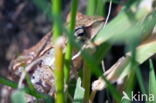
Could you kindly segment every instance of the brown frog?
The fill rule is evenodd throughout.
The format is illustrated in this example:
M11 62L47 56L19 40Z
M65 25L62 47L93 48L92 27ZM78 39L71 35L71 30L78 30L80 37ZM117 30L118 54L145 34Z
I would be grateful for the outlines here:
M35 88L40 92L46 93L50 95L53 95L55 92L55 87L53 71L54 69L54 50L52 42L51 44L52 33L50 32L44 36L36 45L29 49L24 51L23 53L11 62L9 69L11 71L13 80L17 81L18 83L18 78L20 78L22 71L27 67L36 61L40 58L40 60L34 64L29 72L30 78L31 76L31 81ZM103 17L87 16L82 14L78 12L76 18L76 24L74 34L79 41L85 44L89 40L90 40L96 35L103 25L104 23L104 19ZM75 69L80 68L80 66L82 63L81 57L74 60L73 59L72 68ZM68 25L70 19L70 15L68 15L66 21L66 25ZM74 52L73 56L75 54Z

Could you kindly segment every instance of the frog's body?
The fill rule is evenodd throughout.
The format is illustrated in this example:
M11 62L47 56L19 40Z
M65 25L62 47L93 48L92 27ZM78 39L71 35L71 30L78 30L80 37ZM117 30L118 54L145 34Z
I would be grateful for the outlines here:
M29 72L31 79L31 81L34 86L38 91L46 93L52 95L55 91L53 71L54 67L54 50L53 45L51 41L52 36L51 32L50 32L41 39L41 41L31 48L27 50L26 50L18 57L14 60L12 62L10 66L10 70L13 75L12 76L13 79L17 81L21 74L23 69L29 65L34 61L35 61L39 58L42 57L42 59L34 65L30 71ZM102 17L92 17L84 15L80 13L77 13L76 19L75 34L76 37L85 38L84 40L89 40L95 36L102 26L103 23L104 25L104 18ZM77 58L77 59L73 61L73 66L72 66L74 69L79 67L82 61L81 62L81 58ZM67 16L67 25L69 22L70 18L71 17Z

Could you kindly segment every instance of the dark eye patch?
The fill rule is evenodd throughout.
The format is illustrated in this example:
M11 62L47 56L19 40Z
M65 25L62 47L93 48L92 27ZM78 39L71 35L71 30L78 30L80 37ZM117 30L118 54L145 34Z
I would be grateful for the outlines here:
M75 29L75 31L74 35L77 37L81 37L85 36L86 33L85 28L86 27L79 27Z

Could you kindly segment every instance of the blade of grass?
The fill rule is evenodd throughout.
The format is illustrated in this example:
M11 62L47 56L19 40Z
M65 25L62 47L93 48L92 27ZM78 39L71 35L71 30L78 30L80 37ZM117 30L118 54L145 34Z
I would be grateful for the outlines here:
M84 93L85 92L84 88L81 87L81 79L79 77L76 84L76 89L74 95L74 99L73 103L83 103Z
M121 74L121 73L124 74L123 71L124 68L124 67L129 68L131 67L128 65L129 66L125 65L126 62L122 64L122 63L120 64L124 65L122 67L123 69L117 69L112 72L112 73L109 74L111 75L107 75L108 80L113 81L117 81L115 80L119 77L118 76L122 77ZM142 58L140 55L140 59L141 59L143 60L136 60L140 62L138 63L141 63L146 60L155 53L155 50L153 49L156 49L156 48L150 47L152 46L149 46L151 51L149 51L147 52L146 50L147 56L146 54L144 57L142 54ZM153 12L152 16L153 20L147 22L144 24L148 24L149 25L150 23L150 26L147 31L150 32L151 29L149 29L154 27L152 26L156 25L152 22L156 22L155 21L154 17L155 19L155 13ZM106 38L104 37L110 33L106 34L104 34L104 32L103 32L103 36L100 38L104 40L103 42L102 42L98 44L102 44L102 43L111 39L115 37L109 37L111 38L107 37L110 39L105 40L104 39ZM116 35L120 37L123 37L121 36L120 36L114 32L114 35ZM126 71L126 75L130 72L129 70L127 73ZM93 41L97 39L98 39L98 37L96 38L95 36L95 39ZM141 31L140 32L141 28L138 33L142 32ZM117 68L118 68L118 66L114 67ZM145 47L147 51L147 49L145 45ZM138 57L137 55L137 59L139 59ZM155 44L154 42L153 47ZM148 11L147 15L149 13ZM146 18L145 22L147 20ZM114 73L113 74L114 71L116 72ZM138 17L140 18L139 15ZM107 30L106 27L105 29ZM123 35L125 35L124 33ZM140 49L139 51L141 51ZM152 49L154 50L151 50ZM145 51L144 52L145 54Z
M83 102L86 103L88 103L90 95L90 88L91 76L91 72L89 68L88 69L87 64L84 64L87 62L84 62L83 69L83 81L82 86L84 87L85 91L84 98Z
M149 80L149 94L155 95L154 96L155 99L156 97L156 87L155 89L156 83L156 76L155 75L153 63L151 59L149 61L150 67ZM155 101L151 102L149 103L155 103L153 102Z
M116 64L112 66L109 70L109 75L107 72L106 76L107 74L106 78L111 82L113 82L121 79L122 78L123 78L128 75L131 71L129 71L130 69L128 68L132 67L129 65L131 65L129 61L129 59L131 55L130 51L129 54L128 52L125 58L121 58L121 60L119 59L120 60L116 62L119 64L114 63ZM136 60L138 64L141 64L149 58L156 53L156 49L155 44L156 46L156 40L153 38L151 39L147 42L144 43L136 48L136 58L135 62ZM103 82L104 84L103 88L104 88L106 84ZM101 81L100 78L99 80Z
M63 39L63 38L60 37L56 42L55 45L55 59L56 57L55 62L55 72L54 70L55 74L55 78L56 92L56 103L63 103L65 102L64 91L64 73L63 69L64 59L63 55L64 57L63 52L63 46L65 42Z
M52 40L54 41L55 55L55 71L54 69L56 88L56 103L63 103L65 102L64 91L64 72L63 68L64 62L63 50L63 46L65 43L63 39L64 38L59 37L62 35L62 30L59 25L62 25L58 23L60 22L56 20L53 21L54 23L52 31L53 29L53 36ZM51 0L52 4L52 13L54 17L60 19L61 21L61 0Z
M83 65L84 63L83 68L83 79L82 84L85 90L85 95L84 93L85 96L83 97L85 97L83 101L84 103L88 103L89 101L90 91L90 87L91 75L93 74L90 74L94 71L91 71L86 60L88 59L84 60L84 61ZM92 16L95 14L96 8L96 4L95 6L96 2L95 0L88 0L87 13L86 11L87 15Z
M88 0L87 10L86 14L87 12L87 15L91 16L95 14L95 10L96 6L96 4L95 6L96 2L95 4L96 0Z
M25 88L22 90L25 90L25 92L37 98L42 98L46 99L47 98L51 98L53 102L53 98L52 98L49 96L45 94L35 91L33 91L29 88ZM7 79L0 76L0 84L2 84L16 89L18 86L18 84L17 83Z
M127 93L129 94L127 95L130 95L134 88L135 84L136 79L135 81L136 75L136 70L138 66L136 60L135 62L136 58L136 49L135 49L139 42L140 41L134 41L130 44L129 44L128 48L132 51L130 59L130 68L128 69L131 69L131 72L130 72L126 82L125 84L126 88L125 88ZM130 102L131 101L127 102L130 103Z
M138 8L137 10L138 4L137 6L135 2L131 7L130 5L130 9L123 9L121 13L109 23L108 24L105 28L102 28L98 35L95 36L95 38L93 38L93 41L98 45L102 44L103 42L110 41L114 43L115 42L121 42L121 41L125 42L135 39L133 38L138 38L142 37L145 32L142 31L148 31L152 30L150 28L154 28L153 27L155 24L156 19L155 15L156 15L154 10L153 10L148 11L147 8L149 7L140 6L139 10ZM148 16L148 18L150 14L152 19L146 18L148 19L144 19ZM148 26L145 27L145 25L149 25ZM141 4L144 0L140 3L141 6ZM148 29L145 28L147 27L148 27ZM135 8L135 12L134 10ZM152 2L151 3L152 5Z
M136 68L136 75L139 83L140 89L141 87L141 92L144 94L146 94L145 86L144 85L143 78L141 74L140 68Z
M17 83L14 82L10 80L4 78L0 76L0 84L1 84L12 87L13 88L17 88Z
M71 62L72 54L72 50L73 48L70 41L67 45L67 47L65 57L64 73L65 77L65 82L68 83L70 76L70 70L71 64L72 60ZM72 3L71 11L70 16L71 20L70 18L69 31L70 33L68 34L72 35L74 31L75 25L75 20L77 12L78 4L78 0L73 0Z
M82 84L85 90L85 95L84 93L85 97L84 95L85 98L83 98L83 102L86 103L90 102L89 101L90 92L91 76L92 74L90 73L94 72L90 70L87 62L89 61L87 59L82 62L84 62L83 65L84 63L83 68L83 80ZM95 3L96 5L96 0L88 0L87 13L87 15L93 16L95 13L96 7ZM93 70L96 68L91 69Z
M121 95L115 87L111 84L109 80L106 80L108 79L104 76L102 76L102 78L106 83L106 88L108 88L108 89L112 95L113 99L114 97L114 100L118 101L116 102L119 103L121 100Z
M136 52L136 60L138 64L141 64L149 58L156 53L156 49L155 44L156 46L156 40L152 40L150 41L145 43L137 47ZM117 72L119 73L115 72L118 73L114 75L118 75L120 79L121 78L122 78L129 74L130 73L129 69L130 71L129 67L130 69L130 65L129 63L126 67L125 65L125 69L123 71L119 71L122 73ZM128 54L130 54L129 52Z
M27 72L26 77L26 81L28 85L29 88L33 91L35 91L35 89L32 83L31 84L31 80L29 74Z
M56 18L62 19L60 18L61 17L61 0L51 0L52 3L52 12L53 12L53 15ZM52 30L54 30L52 31L53 32L53 39L55 42L59 36L62 34L62 30L60 29L59 23L56 21L55 20L53 21L54 23ZM54 32L53 31L54 31Z
M11 95L11 99L13 103L26 103L25 92L22 90L18 90L12 93L14 94Z
M119 35L118 31L119 31L119 29L116 29L116 27L118 27L118 26L122 25L122 24L127 26L127 24L123 24L124 23L124 20L122 21L122 19L120 18L123 23L121 23L117 26L115 23L115 20L113 20L114 21L114 23L112 23L112 25L110 23L108 25L110 24L110 27L113 27L114 26L115 28L114 29L112 28L110 29L112 33L114 32L114 34L112 35L112 37L109 38L109 36L106 35L110 34L110 33L106 32L106 34L104 32L101 32L102 33L100 38L100 32L97 37L94 38L93 40L93 42L95 42L96 43L97 41L96 40L98 40L98 37L99 37L99 39L103 39L104 41L100 43L100 46L98 47L97 51L96 50L95 57L99 57L99 58L96 58L97 62L98 60L101 61L104 56L103 54L102 51L108 51L110 48L112 46L110 45L111 43L108 42L112 39L113 40L112 38L115 38L115 36L121 37L121 38L124 38L125 41L125 37L124 37L125 36L125 33L123 33L123 34ZM140 34L141 33L141 34L144 34L145 33L145 35L149 34L149 32L151 32L151 29L154 27L155 24L155 21L156 21L155 17L156 18L156 13L155 12L151 13L151 16L150 17L153 19L150 19L148 18L143 21L147 21L145 23L143 23L143 25L140 26L140 27L143 27L144 26L144 33L142 33L142 31L140 31L138 32ZM136 39L137 42L140 38L137 37L137 38L133 38L133 40ZM117 31L116 32L114 32L114 29L116 29ZM133 31L132 29L129 28L129 30L128 31L130 30ZM99 47L105 47L103 49ZM103 30L107 30L106 28L105 29L103 28ZM132 36L133 37L133 35L130 34L130 36ZM125 11L122 12L127 13ZM108 49L106 45L108 45ZM109 39L107 39L107 40L106 39L108 37ZM119 17L116 17L116 18L119 18ZM109 28L108 26L105 26ZM121 27L124 27L124 26L121 26ZM127 41L130 41L130 40L127 40ZM104 37L107 36L106 38ZM118 22L117 20L116 22ZM114 25L116 25L115 27ZM127 39L128 37L126 37ZM118 41L115 41L118 42ZM126 31L126 32L128 32ZM121 39L120 39L122 41ZM106 42L106 41L108 41ZM102 46L102 45L104 45ZM122 14L122 13L121 13ZM140 29L141 30L141 29ZM113 31L112 30L113 30ZM123 30L122 30L123 31ZM132 33L133 34L133 33ZM138 34L137 34L138 35ZM106 40L106 41L105 41ZM105 41L105 42L104 41ZM107 49L106 49L107 48ZM143 57L144 57L144 56Z
M103 16L107 15L106 14L105 8L104 8L106 5L106 1L108 0L97 0L98 4L97 2L97 10L96 10L98 15Z
M130 66L130 69L129 67L130 71L131 71L126 79L127 79L125 83L124 82L125 88L122 88L125 89L126 92L129 96L131 99L131 93L134 89L136 81L136 77L138 77L137 72L136 74L138 67L138 65L136 61L136 48L139 42L139 40L137 41L134 40L132 43L129 43L129 46L128 46L132 52L130 59L130 64L129 62ZM127 103L130 103L130 101L127 101Z

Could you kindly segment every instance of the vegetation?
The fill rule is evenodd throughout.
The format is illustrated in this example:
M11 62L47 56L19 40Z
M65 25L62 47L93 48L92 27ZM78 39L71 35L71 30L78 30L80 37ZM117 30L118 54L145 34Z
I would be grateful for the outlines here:
M62 0L52 0L51 9L49 9L50 16L48 15L52 20L54 24L52 31L53 31L53 39L55 46L55 62L56 94L56 98L48 96L47 94L38 93L31 85L27 88L23 88L13 93L11 98L13 103L25 103L24 93L28 93L39 99L39 98L43 98L47 103L51 103L55 101L57 103L66 103L70 102L77 103L83 103L92 102L95 100L95 96L98 91L108 90L111 96L112 100L111 102L124 103L131 103L127 99L122 99L123 91L131 98L131 91L135 91L134 87L137 81L142 94L147 94L149 93L154 94L156 102L156 91L155 87L156 83L154 68L154 64L150 58L156 53L156 33L152 31L155 26L156 22L156 9L154 0L129 0L128 2L120 4L121 2L117 0L108 1L104 0L88 0L87 10L86 15L104 15L109 18L109 13L107 16L105 10L102 5L108 4L112 2L123 7L118 14L101 29L98 33L91 41L96 44L96 51L94 54L90 54L87 49L83 49L81 53L84 62L83 71L80 71L79 76L76 82L74 83L75 87L73 90L69 90L72 83L69 78L70 78L70 74L72 61L72 57L73 49L81 50L81 46L72 38L74 38L73 34L76 20L75 21L78 5L78 0L72 0L70 12L71 17L68 27L65 27L63 21L61 17L61 8ZM101 62L106 56L110 52L112 45L122 43L126 48L126 52L124 57L123 57L109 69L106 71L102 71L104 67L101 66ZM149 61L149 74L148 89L145 85L141 72L140 65L146 61ZM0 77L0 83L9 86L13 88L17 88L16 83ZM63 53L62 42L62 35L65 33L68 38L68 42L67 47L65 54ZM43 0L40 0L37 2L34 0L36 5L44 11L43 5L47 3ZM98 79L94 81L91 81L91 77L94 75ZM117 81L117 86L112 84ZM18 97L20 100L16 101ZM113 8L110 5L109 8ZM152 102L146 101L150 103Z

